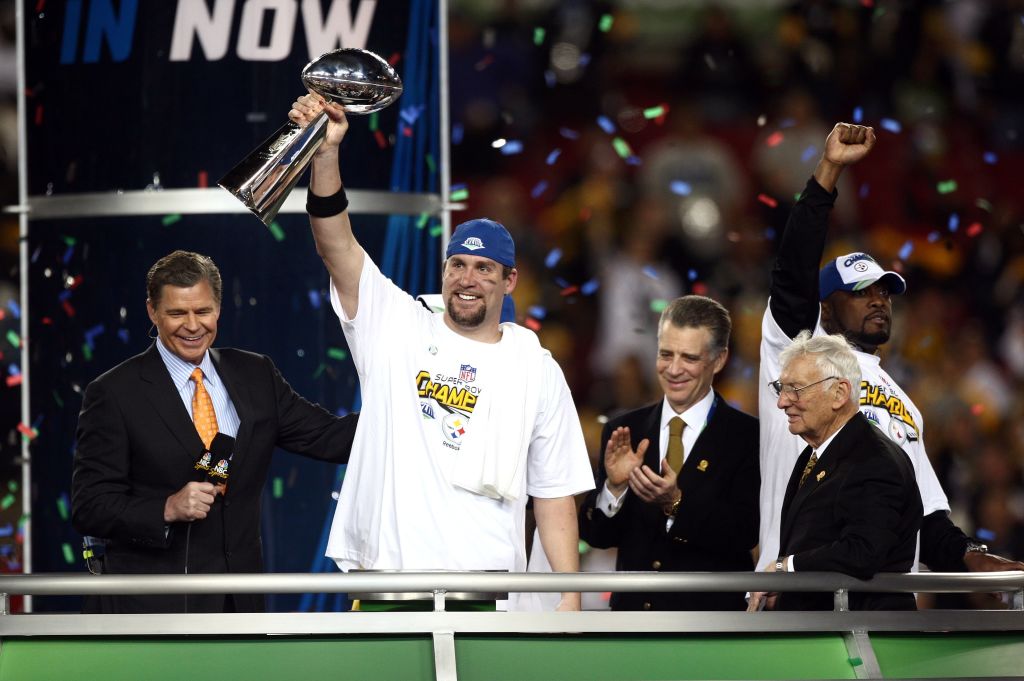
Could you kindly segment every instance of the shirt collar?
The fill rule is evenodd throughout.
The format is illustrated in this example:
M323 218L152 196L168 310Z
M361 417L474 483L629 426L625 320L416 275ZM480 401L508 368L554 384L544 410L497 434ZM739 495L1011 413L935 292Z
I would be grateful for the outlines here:
M699 432L703 429L706 424L711 407L714 401L714 391L709 389L707 394L700 400L679 415L669 404L666 396L663 400L661 418L661 428L667 427L670 419L676 416L680 416L688 427L694 428Z
M179 390L187 384L196 365L182 359L165 346L161 338L157 338L156 345L159 353L172 378L175 385ZM218 377L214 368L210 354L207 349L199 366L203 372L204 380L209 382L211 386L216 384Z
M830 436L817 448L813 450L816 455L818 460L820 461L828 447L834 439L846 426L845 424Z

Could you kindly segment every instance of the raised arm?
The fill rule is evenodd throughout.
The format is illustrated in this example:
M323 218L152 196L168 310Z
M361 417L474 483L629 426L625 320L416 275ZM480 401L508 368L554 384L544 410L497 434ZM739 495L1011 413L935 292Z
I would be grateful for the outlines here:
M326 102L318 95L308 94L295 101L288 117L298 125L306 125L313 121L321 111L326 111L329 118L325 140L313 157L307 210L310 214L310 222L318 253L323 260L336 289L343 309L349 318L356 317L358 306L358 289L365 253L353 234L339 168L339 146L348 128L348 123L342 106Z

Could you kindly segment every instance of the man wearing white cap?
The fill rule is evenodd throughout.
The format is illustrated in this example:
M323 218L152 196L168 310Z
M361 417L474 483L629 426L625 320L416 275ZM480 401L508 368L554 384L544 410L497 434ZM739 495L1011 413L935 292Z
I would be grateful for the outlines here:
M562 371L532 331L512 323L500 323L503 298L512 293L517 281L514 242L505 228L493 220L477 219L460 224L449 241L442 276L443 312L431 312L385 277L364 251L353 234L340 174L338 147L348 127L343 108L308 94L294 103L289 118L304 125L324 109L330 118L325 141L314 156L307 207L317 248L329 272L332 305L340 319L361 383L363 408L326 553L343 569L526 570L525 505L531 495L543 548L556 572L578 570L578 535L574 495L593 488L593 477L578 417ZM579 610L579 593L564 593L558 609Z
M892 296L903 294L907 284L898 273L884 270L870 255L854 252L831 260L818 270L825 244L828 217L837 197L836 184L844 168L868 155L876 140L871 127L838 123L826 140L823 156L791 212L772 273L769 302L762 323L759 405L762 484L759 570L772 568L779 556L780 519L787 482L805 443L790 433L785 413L776 408L776 397L769 384L780 375L780 354L802 330L844 335L853 346L861 369L860 411L905 451L913 463L925 515L920 536L920 560L935 571L991 571L1024 569L1023 564L986 553L988 548L966 535L948 519L949 505L925 451L922 416L912 400L880 365L877 348L889 340L892 320Z

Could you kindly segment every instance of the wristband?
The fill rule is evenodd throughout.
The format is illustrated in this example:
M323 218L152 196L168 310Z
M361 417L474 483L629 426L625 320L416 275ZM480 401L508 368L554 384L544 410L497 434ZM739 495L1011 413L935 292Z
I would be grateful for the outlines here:
M325 218L332 217L341 213L348 209L349 202L343 185L335 194L325 197L315 195L310 187L307 191L306 211L311 217Z

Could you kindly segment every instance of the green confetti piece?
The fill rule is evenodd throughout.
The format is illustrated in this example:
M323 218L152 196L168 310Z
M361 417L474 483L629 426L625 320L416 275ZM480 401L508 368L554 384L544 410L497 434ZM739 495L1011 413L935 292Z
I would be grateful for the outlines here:
M86 343L82 345L82 355L87 361L91 361L93 354L93 352L89 344Z
M985 211L991 213L993 209L993 207L991 203L985 199L981 198L976 200L975 205Z
M424 212L419 215L416 225L417 229L422 229L428 224L430 217L429 213Z
M463 201L469 198L469 193L468 189L459 189L451 194L450 201Z
M182 214L171 214L163 217L162 220L162 226L167 227L178 222L182 219Z
M283 497L284 491L284 480L280 477L275 477L273 480L273 496L275 499L279 499Z
M279 224L275 221L268 226L268 228L274 239L279 242L283 241L285 238L285 234L283 230Z
M76 245L77 241L74 237L64 235L61 238L66 245L70 247Z
M668 301L664 299L653 299L650 304L650 308L653 312L658 313L663 312L668 305Z
M64 406L64 401L60 396L56 389L52 390L52 395L56 404L61 408L65 407Z
M372 133L378 130L379 118L378 112L375 112L370 115L368 123L369 125L369 129Z
M75 563L75 557L71 545L67 543L63 543L62 548L63 556L66 563L71 564Z
M8 483L8 488L10 492L14 493L19 489L19 485L18 481L14 480L10 480Z
M600 17L598 28L601 32L606 33L611 29L614 21L613 15L609 14L605 14Z
M632 156L632 152L628 143L620 137L615 137L613 140L613 145L618 155L624 159Z
M433 227L429 230L430 236L435 237L440 237L443 232L443 225L437 225Z
M343 349L332 347L327 349L327 355L332 359L343 361L349 358L347 354Z
M863 665L863 661L862 658L858 657L851 657L853 658L849 658L849 663L853 666L859 666Z
M12 506L16 502L16 497L12 494L6 494L0 502L0 510L6 510Z
M6 337L9 343L16 348L20 348L21 342L20 337L16 331L12 330L8 330Z
M428 153L425 157L426 162L429 170L432 174L436 172L436 163L432 155Z
M586 554L591 548L589 544L584 540L579 540L578 547L578 551L580 555Z
M65 521L68 520L68 511L67 504L64 498L60 496L56 501L59 514L61 519Z
M655 119L665 114L665 108L662 104L658 106L648 108L643 111L643 115L645 119Z
M30 517L29 514L22 514L18 521L18 526L20 532L28 522Z
M534 30L533 41L536 46L538 46L542 44L544 40L546 31L543 27L535 27Z
M312 376L314 380L318 378L322 375L326 368L326 363L321 363L317 368Z
M957 187L957 183L956 180L945 180L947 181L942 181L937 184L937 191L941 194L947 194L956 191Z

